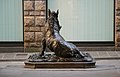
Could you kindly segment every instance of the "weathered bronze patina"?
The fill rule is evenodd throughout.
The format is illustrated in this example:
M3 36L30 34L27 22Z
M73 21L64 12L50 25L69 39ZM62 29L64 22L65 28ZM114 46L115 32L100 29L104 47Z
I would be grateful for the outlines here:
M29 62L92 62L93 60L93 58L87 53L82 53L75 45L64 40L64 38L60 35L59 30L60 32L61 27L58 20L58 13L59 13L57 9L57 12L53 11L51 12L49 9L49 16L46 22L44 30L44 34L42 42L42 53L38 54L34 54L29 57ZM52 52L54 53L45 53L48 51Z

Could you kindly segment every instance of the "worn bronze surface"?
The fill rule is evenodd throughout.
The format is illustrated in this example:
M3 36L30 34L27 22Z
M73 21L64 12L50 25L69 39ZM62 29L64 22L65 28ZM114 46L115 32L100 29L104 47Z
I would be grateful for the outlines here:
M60 35L59 30L60 32L61 27L58 20L58 13L59 13L57 9L57 12L53 11L51 12L49 9L49 16L46 22L44 30L44 34L43 38L42 43L43 48L42 53L38 54L34 54L29 57L29 61L32 62L74 62L72 61L79 62L92 62L93 60L93 58L87 53L83 53L80 51L79 50L76 46L71 43L68 42L64 40L64 38ZM45 52L48 52L46 51L55 52L52 54L45 54Z

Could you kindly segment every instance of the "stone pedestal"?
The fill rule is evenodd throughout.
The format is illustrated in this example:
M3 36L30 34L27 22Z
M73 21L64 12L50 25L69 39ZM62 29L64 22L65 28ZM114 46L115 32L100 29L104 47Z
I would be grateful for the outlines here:
M34 68L32 69L39 68L95 68L95 63L97 62L93 61L91 62L25 62L25 68Z

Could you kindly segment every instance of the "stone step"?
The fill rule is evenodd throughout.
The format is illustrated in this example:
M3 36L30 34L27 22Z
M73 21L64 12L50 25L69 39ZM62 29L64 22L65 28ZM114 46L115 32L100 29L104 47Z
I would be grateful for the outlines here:
M24 52L24 47L0 47L0 53L7 53L20 52Z
M78 47L80 51L112 51L119 50L119 48L116 49L114 46L109 46L111 47L107 46L105 47Z
M83 51L81 52L88 53L94 58L96 59L94 60L103 60L116 59L120 59L120 51ZM35 53L27 53L23 52L25 53L0 53L0 61L24 61L28 59L26 58L30 57L28 56ZM38 53L37 51L36 53Z
M108 47L110 46L106 47L108 46L105 47L79 47L81 46L78 47L80 51L119 51L120 49L120 48L116 48L113 46ZM24 47L0 47L0 53L12 53L15 52L13 53L21 52L25 52L24 49Z

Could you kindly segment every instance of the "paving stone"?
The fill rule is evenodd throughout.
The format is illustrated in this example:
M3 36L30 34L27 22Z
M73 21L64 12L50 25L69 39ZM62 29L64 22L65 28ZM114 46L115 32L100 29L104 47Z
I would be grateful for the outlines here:
M101 61L97 61L96 64L97 65L105 65L103 66L107 65L120 66L120 60L99 60Z
M98 52L96 51L89 51L85 52L88 53L94 58L99 57Z
M27 59L27 55L29 54L16 54L15 59L18 58Z
M4 55L5 54L0 54L0 59L2 59Z
M120 58L120 51L116 51L116 52Z
M15 53L9 53L5 54L3 58L7 59L6 58L8 59L13 58L15 57Z
M108 51L99 51L98 54L100 57L108 57L109 56L107 52Z
M9 69L2 69L0 72L0 77L20 77L23 72L24 71L21 71L17 69L18 70L13 69L15 70Z
M118 55L116 51L107 51L110 56L113 57L111 56L116 57L118 56Z
M22 75L21 77L35 77L33 76L38 77L119 77L120 75L120 73L116 72L118 71L112 70L108 70L106 71L25 71Z

